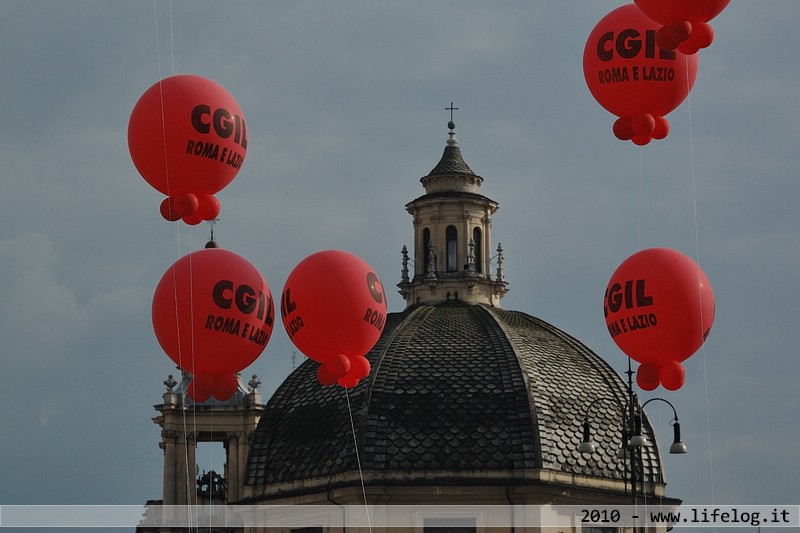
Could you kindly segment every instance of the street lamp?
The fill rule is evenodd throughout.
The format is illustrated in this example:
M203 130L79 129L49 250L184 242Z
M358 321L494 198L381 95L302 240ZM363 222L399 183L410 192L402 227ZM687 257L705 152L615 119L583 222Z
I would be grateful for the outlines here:
M642 422L645 406L654 401L661 401L670 406L673 412L673 418L670 422L673 427L673 442L669 449L669 454L687 454L687 448L681 439L680 426L676 409L672 403L662 398L652 398L640 405L636 394L633 390L633 373L629 359L627 391L627 403L623 404L618 398L608 397L595 398L587 407L582 425L582 438L578 448L579 453L592 454L596 452L597 448L591 437L591 423L590 414L596 403L603 402L609 402L618 407L621 418L621 444L616 454L617 459L624 461L626 473L630 477L625 479L627 493L627 482L630 481L632 494L635 503L637 492L637 469L641 476L644 484L643 474L642 448L650 444L642 432ZM628 472L628 463L631 464Z
M623 419L622 426L622 445L616 456L621 459L627 458L626 454L620 453L624 450L634 448L642 448L650 443L642 433L641 417L647 404L653 401L661 401L666 403L672 408L674 417L670 422L673 427L673 442L669 449L669 454L687 454L687 445L682 441L680 426L676 410L671 402L662 398L652 398L640 406L635 406L633 416L627 420ZM582 453L595 453L597 447L591 440L591 428L588 414L594 404L604 400L615 401L610 398L598 398L589 405L582 426L583 437L578 447L578 451ZM631 437L627 438L628 428L633 427L633 433ZM617 404L622 409L621 404Z

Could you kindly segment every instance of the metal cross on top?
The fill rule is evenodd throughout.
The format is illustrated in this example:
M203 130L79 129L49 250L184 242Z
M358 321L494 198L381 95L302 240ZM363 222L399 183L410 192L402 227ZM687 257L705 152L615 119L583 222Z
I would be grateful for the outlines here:
M453 112L454 110L458 110L460 108L454 107L454 105L452 101L450 104L450 107L444 109L450 111L450 122L453 122Z

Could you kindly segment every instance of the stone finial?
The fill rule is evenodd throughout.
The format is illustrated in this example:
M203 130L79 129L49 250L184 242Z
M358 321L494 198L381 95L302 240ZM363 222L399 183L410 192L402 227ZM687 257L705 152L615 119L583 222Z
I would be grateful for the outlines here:
M167 392L174 392L173 389L178 383L174 378L173 375L169 374L167 380L163 381L163 383L166 387L167 388Z
M402 252L402 266L401 279L401 283L409 283L409 272L408 267L409 259L408 250L406 246L407 245L403 245Z
M502 297L508 290L508 283L505 278L503 267L504 256L503 255L503 249L501 243L498 243L497 252L497 265L496 278L495 282L496 292Z
M262 384L262 382L259 378L258 379L256 374L253 374L252 377L248 383L248 385L250 388L250 392L255 392L258 387Z
M504 261L503 251L501 243L498 243L497 252L497 270L496 277L498 282L504 282L503 260Z

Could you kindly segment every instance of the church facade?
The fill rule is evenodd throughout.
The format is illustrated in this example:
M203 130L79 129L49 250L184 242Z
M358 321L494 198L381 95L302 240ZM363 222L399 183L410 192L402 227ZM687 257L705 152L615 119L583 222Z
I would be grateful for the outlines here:
M434 169L421 179L425 193L404 206L413 219L414 242L411 252L404 246L399 291L406 301L405 311L389 314L380 340L367 355L373 371L353 389L320 386L315 376L317 364L309 360L298 366L264 405L255 378L228 401L193 404L185 392L190 376L165 382L164 402L156 406L164 454L164 493L159 503L168 506L218 501L250 509L303 505L322 512L294 513L281 524L269 524L283 531L336 531L349 525L332 519L325 509L365 507L381 514L384 523L404 527L435 527L450 518L464 531L511 531L520 527L546 527L545 523L529 523L518 515L505 526L487 525L484 506L499 506L506 510L565 506L676 505L680 501L666 496L661 456L652 427L643 412L637 420L625 420L626 408L636 401L630 385L588 347L556 327L526 313L502 309L499 301L510 288L503 271L503 249L492 245L491 222L499 204L479 192L483 181L464 161L451 120L445 151ZM207 476L195 487L194 447L202 441L224 442L227 463L221 476ZM623 527L582 527L579 523L552 531L621 531ZM182 421L188 409L193 412L189 429ZM267 526L243 525L242 530L260 531ZM588 419L596 430L588 444ZM628 439L635 434L639 439L634 446Z

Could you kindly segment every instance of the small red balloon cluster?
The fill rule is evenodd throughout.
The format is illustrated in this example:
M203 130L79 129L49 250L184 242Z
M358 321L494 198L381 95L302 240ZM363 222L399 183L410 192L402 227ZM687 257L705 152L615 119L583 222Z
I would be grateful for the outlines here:
M281 300L281 315L285 329L294 345L309 358L321 363L316 376L322 385L329 386L337 383L345 388L353 387L370 372L370 363L364 356L375 345L385 325L387 309L386 298L382 284L372 268L357 256L342 251L328 250L312 254L296 266L286 281Z
M194 75L176 75L157 82L140 97L131 114L128 130L128 145L133 162L139 172L148 183L166 196L160 207L161 216L170 221L182 220L188 224L195 225L202 221L215 219L220 211L220 204L214 195L230 183L238 173L245 159L248 140L246 123L238 103L223 87L208 79Z
M646 145L653 139L663 139L669 134L669 124L665 116L681 104L694 85L698 68L697 50L710 45L713 40L713 31L708 22L726 7L730 0L635 0L634 4L625 5L612 11L599 21L588 37L584 51L583 66L585 79L592 96L607 110L618 117L613 126L614 135L621 140L629 140L638 145Z
M202 403L212 397L225 401L239 389L236 374L254 362L262 353L273 333L275 311L270 288L258 270L240 255L218 248L207 248L182 257L165 272L155 290L152 306L152 320L158 343L179 368L193 375L187 391L192 400ZM226 90L211 80L195 75L176 75L157 82L142 95L132 111L128 131L129 150L135 166L148 183L167 196L159 207L163 218L193 225L217 218L221 207L214 195L232 181L243 164L248 142L246 124L240 107ZM310 358L323 364L318 371L319 382L327 386L336 383L350 389L369 374L370 366L364 355L373 347L383 330L387 309L382 284L370 266L355 255L339 251L323 251L306 258L294 269L285 286L280 308L285 328L294 344Z
M657 43L662 49L669 50L677 49L685 54L694 54L702 48L710 46L714 38L714 32L708 22L715 17L729 4L730 0L634 0L637 6L652 19L662 25L658 30L656 35Z
M669 390L677 390L684 384L685 374L682 362L694 354L707 338L714 320L715 302L711 286L705 274L694 261L682 253L666 248L651 248L635 253L619 265L609 281L604 298L604 314L607 328L618 347L632 359L640 363L636 376L637 384L644 390L653 390L660 385Z

